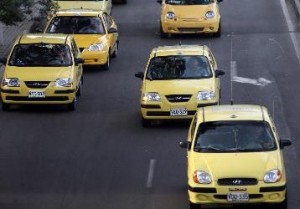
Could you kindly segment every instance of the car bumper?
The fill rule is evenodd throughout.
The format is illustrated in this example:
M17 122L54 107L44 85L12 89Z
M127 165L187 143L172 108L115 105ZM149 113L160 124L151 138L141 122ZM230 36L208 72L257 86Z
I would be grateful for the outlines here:
M21 89L15 88L14 89L8 88L1 88L1 96L2 102L9 104L68 104L74 101L74 100L76 96L76 89L67 88L63 89L42 89L45 93L44 97L29 97L29 89L23 90L25 89ZM38 89L33 89L36 90Z
M280 203L284 201L286 193L286 188L285 184L277 185L275 186L266 185L262 186L240 186L236 187L232 186L231 187L227 186L217 187L218 188L212 187L208 187L204 188L194 187L189 186L188 192L190 201L197 204L236 204L259 203ZM233 193L236 192L241 192L249 194L249 200L245 201L228 201L227 198L228 193ZM229 191L233 189L240 191Z
M103 65L107 63L108 56L108 52L104 51L92 52L85 50L82 53L82 57L84 60L84 65Z
M180 23L177 21L163 21L162 24L162 29L164 33L175 34L184 34L203 33L214 33L218 32L219 28L220 22L219 20L206 20L208 21L190 22L180 22Z

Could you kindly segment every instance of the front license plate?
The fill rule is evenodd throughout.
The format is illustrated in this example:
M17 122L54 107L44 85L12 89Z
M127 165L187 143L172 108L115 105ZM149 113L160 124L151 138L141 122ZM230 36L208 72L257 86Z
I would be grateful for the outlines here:
M188 115L188 112L186 108L171 108L170 111L170 115L173 116L177 116Z
M45 92L43 91L29 91L29 93L28 97L31 98L45 98Z
M249 194L247 193L228 193L227 196L227 200L231 202L244 202L249 200Z

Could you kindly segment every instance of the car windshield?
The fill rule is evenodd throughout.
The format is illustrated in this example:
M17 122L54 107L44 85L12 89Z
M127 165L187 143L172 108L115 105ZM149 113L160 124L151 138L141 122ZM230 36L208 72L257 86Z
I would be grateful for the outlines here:
M60 16L52 19L49 25L46 30L47 33L55 33L74 34L104 34L105 32L101 19L99 17L89 16Z
M102 0L79 0L82 1L96 1L94 2L100 1L104 1ZM76 0L54 0L57 1L74 1L79 2Z
M161 56L152 58L149 65L147 72L146 78L149 80L160 80L181 79L195 79L210 78L212 77L212 73L207 57L201 55L197 56L191 55L176 55L174 56Z
M199 152L252 152L269 151L277 149L274 136L271 129L267 123L262 121L226 121L224 122L210 122L202 123L199 127L198 132L196 136L195 142L194 151Z
M9 60L9 65L12 66L26 67L33 66L68 66L72 65L70 50L68 46L63 44L49 44L40 43L36 44L19 44L15 46Z
M166 4L177 5L206 5L210 4L214 2L214 0L166 0Z

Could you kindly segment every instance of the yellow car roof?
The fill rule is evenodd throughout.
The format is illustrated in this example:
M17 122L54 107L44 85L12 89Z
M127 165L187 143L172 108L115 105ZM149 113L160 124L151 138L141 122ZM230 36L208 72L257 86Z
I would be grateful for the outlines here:
M71 35L61 34L25 34L20 36L17 38L15 44L21 43L21 44L40 43L60 44L65 44L70 41L72 36Z
M156 48L153 49L151 53L152 56L160 56L179 55L206 55L209 50L207 46L205 45L175 45L171 46L160 46Z
M245 121L250 120L261 121L265 120L269 121L269 115L267 110L265 107L258 105L218 105L216 106L209 106L202 108L198 109L197 113L197 117L203 122L216 121Z
M54 14L57 16L97 16L101 14L102 12L102 11L90 9L61 9L63 10L59 10Z
M58 3L59 8L64 9L80 8L89 9L94 9L103 10L105 5L104 6L105 1L53 1Z

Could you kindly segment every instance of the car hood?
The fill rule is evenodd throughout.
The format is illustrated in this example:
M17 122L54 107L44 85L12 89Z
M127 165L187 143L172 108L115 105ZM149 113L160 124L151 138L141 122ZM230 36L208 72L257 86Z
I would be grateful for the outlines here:
M90 46L92 44L101 43L106 44L106 35L102 34L104 35L95 34L97 35L91 34L73 34L74 38L79 48L86 48Z
M188 18L189 19L201 19L205 18L205 14L209 11L216 11L215 4L211 4L207 5L167 5L166 8L166 13L171 11L174 12L177 18L182 19Z
M107 5L106 1L55 1L58 3L59 7L59 9L82 9L104 10L105 12Z
M210 173L213 179L225 178L238 177L252 177L261 180L264 176L267 171L277 168L281 169L281 161L280 154L276 151L271 151L267 152L260 152L238 153L193 153L191 157L191 172L194 172L196 170L203 170Z
M5 77L8 78L17 78L21 80L22 81L54 81L58 78L68 78L72 77L72 67L9 67L9 70L5 69Z
M176 80L155 80L149 81L151 80L145 80L145 87L144 91L147 92L158 92L162 94L162 95L173 94L194 94L198 92L199 91L205 91L214 90L214 84L213 79L197 79L193 80L189 79L180 79Z

